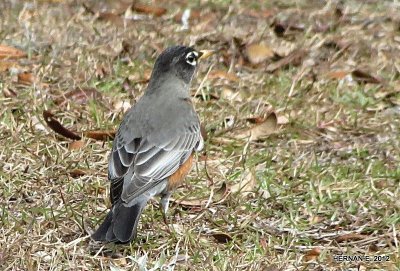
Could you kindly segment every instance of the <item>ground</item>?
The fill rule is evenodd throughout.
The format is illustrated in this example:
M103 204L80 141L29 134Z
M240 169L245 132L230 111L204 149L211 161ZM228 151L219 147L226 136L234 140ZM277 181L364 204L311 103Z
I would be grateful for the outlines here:
M399 252L400 226L400 132L400 7L398 1L265 1L264 5L256 1L194 1L188 4L183 1L132 2L128 1L39 0L33 1L4 0L0 4L0 200L1 204L0 261L3 270L332 270L397 270L400 266ZM107 174L107 163L113 135L126 110L139 99L146 87L154 61L163 49L174 44L192 45L196 48L217 50L214 56L202 62L192 86L193 101L199 113L207 138L205 149L197 155L197 163L185 183L175 194L168 215L169 225L164 224L156 198L147 206L140 222L138 239L128 245L96 244L88 237L101 221L110 207Z

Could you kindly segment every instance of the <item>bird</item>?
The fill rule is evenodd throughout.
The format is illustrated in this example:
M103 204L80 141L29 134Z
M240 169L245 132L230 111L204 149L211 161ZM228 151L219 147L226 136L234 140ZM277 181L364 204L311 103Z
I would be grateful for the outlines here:
M199 60L208 57L215 52L211 50L196 50L191 47L177 45L165 49L156 59L148 85L142 97L127 112L121 122L114 139L108 165L108 178L110 182L110 195L111 207L103 222L91 236L93 240L103 242L126 243L136 239L138 223L141 215L150 198L160 195L160 207L165 221L171 194L181 184L192 167L195 152L203 149L204 141L201 132L199 117L191 100L190 87L193 78L196 72Z

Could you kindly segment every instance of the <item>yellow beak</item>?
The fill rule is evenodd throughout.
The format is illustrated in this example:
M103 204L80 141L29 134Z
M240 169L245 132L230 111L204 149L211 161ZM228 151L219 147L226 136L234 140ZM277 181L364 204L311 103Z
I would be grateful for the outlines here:
M214 50L201 50L199 51L200 57L199 55L199 60L201 59L205 59L209 57L214 54L215 54L216 51Z

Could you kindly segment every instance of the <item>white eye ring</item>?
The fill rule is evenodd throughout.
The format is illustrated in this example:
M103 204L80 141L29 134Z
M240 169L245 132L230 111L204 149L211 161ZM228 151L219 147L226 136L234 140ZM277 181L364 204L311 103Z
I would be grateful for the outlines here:
M198 65L197 64L198 53L194 51L190 52L186 55L186 62L191 65L194 66Z

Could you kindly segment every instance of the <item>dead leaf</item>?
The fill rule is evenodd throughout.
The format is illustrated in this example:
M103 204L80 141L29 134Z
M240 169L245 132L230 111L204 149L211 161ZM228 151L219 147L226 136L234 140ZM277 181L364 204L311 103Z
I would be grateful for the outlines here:
M71 169L73 170L69 171L69 175L74 178L77 178L88 174L87 172L81 169Z
M287 117L283 115L279 115L277 118L277 124L280 125L285 125L289 123L289 121L288 117Z
M244 178L238 183L230 187L231 194L232 193L239 193L240 197L245 197L251 193L255 192L256 186L257 186L257 182L253 172L247 169L244 173Z
M131 107L131 105L129 101L119 100L114 103L113 104L113 111L116 112L121 112L126 113Z
M13 89L9 88L3 88L3 93L6 98L10 98L17 97L17 94Z
M372 106L368 106L366 109L366 111L371 112L377 112L382 111L390 106L386 103L382 101L381 101L379 102L378 102Z
M288 67L289 65L296 66L300 65L307 54L306 50L299 49L294 51L287 56L281 59L274 63L269 64L266 69L267 72L273 72L279 69Z
M95 100L103 98L101 94L97 89L93 88L77 88L75 89L70 91L63 95L63 97L58 98L53 102L56 104L60 106L64 105L70 100L74 101L77 104L84 104L88 103L89 100Z
M267 250L268 248L268 246L266 238L260 238L259 240L260 244L263 249L263 250Z
M366 72L358 69L354 70L353 70L351 74L354 80L359 83L362 84L369 83L374 84L378 84L382 83L382 81L381 79Z
M400 93L400 88L392 90L389 90L385 88L381 88L374 93L374 97L377 99L387 99L392 97L395 96Z
M328 72L326 75L327 77L331 79L335 79L339 80L342 79L347 76L349 72L345 71L331 71L333 72Z
M273 9L269 10L248 10L243 13L247 16L249 16L260 19L266 19L276 14L276 10L272 10Z
M208 199L198 199L186 200L182 200L172 199L172 197L170 201L183 206L194 207L202 207L206 205L208 201Z
M170 201L183 206L194 207L204 207L209 202L209 198L201 199L178 200L177 199L170 198L172 199ZM220 188L216 190L215 189L213 200L214 203L219 204L226 200L226 199L231 192L225 182L223 182Z
M16 48L5 45L0 45L0 59L14 59L23 58L27 56L28 55L24 52Z
M258 64L270 58L274 57L275 54L271 48L263 44L253 44L246 47L245 54L247 58L251 64Z
M321 253L321 252L320 248L314 248L306 252L305 256L304 257L304 258L306 262L310 261L314 261L318 259L318 258Z
M260 116L256 116L252 117L247 117L246 120L247 121L251 123L259 124L264 122L265 118L266 117Z
M368 251L371 252L375 253L376 252L380 251L380 249L376 244L372 244L368 247Z
M221 92L221 98L232 101L236 101L239 102L243 101L245 95L244 95L242 91L240 91L234 90L227 86L223 88Z
M0 72L4 72L9 70L11 68L18 66L18 63L14 61L12 61L0 60Z
M105 56L112 57L116 57L120 56L123 51L123 47L122 42L118 41L119 40L115 40L111 42L100 47L100 48L98 51L100 54Z
M229 234L221 232L218 232L210 234L220 243L226 243L233 240L232 236L229 235Z
M350 241L363 240L369 237L366 235L354 233L348 233L350 234L345 234L340 236L336 238L335 239L336 242L341 243L339 242Z
M78 141L73 141L70 143L69 144L69 150L74 150L82 148L84 145L84 141L80 140L76 140Z
M324 217L318 216L310 216L309 219L310 224L313 225L321 222L325 220Z
M97 140L104 141L106 141L114 139L115 135L116 132L113 130L99 130L97 131L87 131L83 132L83 136Z
M138 3L135 3L132 7L133 10L140 13L150 14L158 17L164 15L167 11L167 9L165 8L152 6Z
M25 85L31 85L35 83L35 78L33 74L29 72L18 73L18 83Z
M256 100L255 105L258 109L257 111L257 115L250 116L245 118L245 120L251 123L260 124L264 122L270 115L273 110L272 106L268 104L263 104L259 109L258 106L258 100L257 102Z
M31 126L35 128L36 130L41 131L47 131L44 125L40 121L37 117L37 115L36 117L35 115L31 117Z
M227 199L231 192L231 191L226 182L223 182L221 185L221 187L215 191L213 201L217 204L219 204L223 202Z
M277 128L277 117L276 115L273 111L263 122L257 125L256 125L248 130L235 136L235 138L242 139L249 138L250 141L256 141L276 132Z
M102 79L103 78L107 75L109 74L108 70L106 69L104 65L97 64L96 66L95 75L98 79Z
M224 71L220 70L214 70L216 71L211 71L208 76L209 79L225 79L229 81L239 82L239 78L233 73L228 73Z
M129 81L129 85L138 84L148 83L150 79L152 70L150 69L146 69L143 73L143 75L141 76L137 74L132 74L126 79Z
M120 15L110 12L100 12L97 18L100 21L110 22L118 26L123 25L123 19Z
M45 110L44 112L43 110L43 117L48 126L54 131L59 134L67 138L75 140L80 140L81 138L82 137L76 134L76 133L69 130L63 126L62 125L59 121L54 118L54 115L50 112Z

